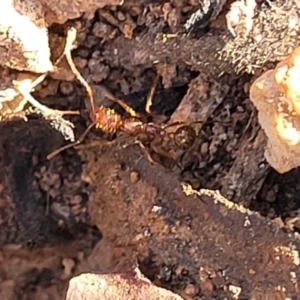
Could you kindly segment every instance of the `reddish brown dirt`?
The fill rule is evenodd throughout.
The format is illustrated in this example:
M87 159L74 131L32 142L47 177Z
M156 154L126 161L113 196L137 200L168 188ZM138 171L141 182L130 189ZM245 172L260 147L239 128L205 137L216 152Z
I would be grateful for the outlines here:
M78 47L73 53L74 60L81 73L92 85L97 103L113 107L125 116L124 111L107 99L108 91L143 113L146 97L157 72L161 75L159 86L153 102L154 121L165 124L170 118L188 121L198 120L203 123L202 128L192 125L198 133L195 143L190 149L179 150L170 139L157 146L144 142L145 152L130 139L121 145L118 141L119 135L107 136L94 129L85 142L117 138L116 146L81 150L69 149L48 162L45 155L64 144L63 137L39 116L31 116L28 122L19 119L1 124L0 131L0 193L0 299L63 299L70 278L84 272L111 272L138 265L144 275L157 285L171 290L188 299L298 299L300 274L299 261L299 169L280 176L270 168L263 156L265 137L258 124L255 110L248 97L248 90L253 78L247 74L234 75L234 69L227 64L225 69L230 72L219 77L208 73L206 64L195 67L174 52L170 59L157 65L133 57L131 62L125 54L120 60L110 52L118 53L147 50L155 56L162 53L143 44L141 49L132 49L135 39L119 44L124 36L144 36L151 41L151 33L167 29L174 33L180 26L174 15L166 14L167 23L162 22L163 17L157 17L161 3L145 7L138 4L100 9L92 20L82 19L69 23L79 28ZM37 89L34 96L44 104L59 109L80 110L81 116L70 117L78 137L90 122L89 111L90 106L85 91L68 69L66 62L62 62L63 72L50 76ZM231 202L212 196L187 196L183 191L182 182L191 184L194 189L207 189L220 190ZM67 26L53 26L50 31L53 49L61 49ZM196 9L184 1L174 1L184 17ZM167 50L175 47L179 41L170 39L167 44ZM192 35L179 38L190 42L185 45L196 43ZM201 42L210 35L204 32ZM194 56L185 50L187 57ZM162 156L162 149L168 152Z

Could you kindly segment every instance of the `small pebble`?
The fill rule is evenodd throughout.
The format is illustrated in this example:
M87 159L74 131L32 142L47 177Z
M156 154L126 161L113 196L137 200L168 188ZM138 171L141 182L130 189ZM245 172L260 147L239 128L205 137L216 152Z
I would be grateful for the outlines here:
M200 151L201 155L206 155L208 152L209 146L208 142L205 142L201 144L201 146Z
M0 252L0 263L3 263L4 261L4 257L2 252Z
M0 198L0 207L7 207L7 202L4 198Z
M4 189L4 185L0 183L0 193L2 193Z
M77 258L79 261L83 261L85 256L84 252L83 251L79 251L77 254Z
M122 22L126 20L126 17L123 12L119 11L117 13L117 17L119 21L123 21Z
M83 58L77 56L77 57L74 58L74 63L78 69L82 69L87 66L88 63L87 59L83 59Z
M62 264L64 268L64 273L62 275L62 279L66 279L70 277L72 275L73 269L75 265L75 261L72 259L68 258L64 258L62 261Z
M256 271L255 270L250 268L248 272L250 275L255 275L256 273Z
M176 269L175 268L175 273L177 276L182 274L184 269L184 266L182 265L178 265Z
M49 96L55 96L57 93L59 85L59 82L55 80L49 79L49 83L41 89L39 91L39 97L44 98L48 97Z
M16 251L22 248L22 245L20 244L7 244L3 246L3 250L14 251Z
M210 293L214 290L214 286L211 280L209 279L206 280L202 282L201 283L201 288L203 291L210 292Z
M265 200L270 203L274 202L276 199L276 194L274 190L272 189L271 189L267 192L266 197L266 199Z
M81 205L77 204L79 205L76 205L72 206L72 212L74 215L78 215L82 212L82 208Z
M196 286L192 284L188 284L185 289L185 293L190 296L194 296L197 292L197 290Z
M140 177L140 176L139 172L135 171L132 171L130 174L130 179L131 183L135 183L139 181Z
M243 107L239 105L238 107L237 105L237 111L242 113L243 112L245 111L244 107Z
M249 94L251 84L249 83L251 82L246 82L243 87L244 88L244 92L247 94Z
M89 57L90 53L88 49L83 48L79 48L77 51L77 55L76 62L81 58L82 59L87 59Z
M61 227L64 225L64 221L61 219L59 220L58 221L58 226Z
M60 88L59 86L60 92L64 95L69 95L73 93L74 89L73 83L72 82L68 82L64 81L60 83Z
M92 52L91 58L97 60L102 61L101 58L102 58L102 54L100 50L96 50Z
M74 197L69 200L69 203L72 205L77 205L81 203L82 201L82 197L79 195L75 195Z
M46 166L42 166L40 169L40 173L42 174L46 172L47 168Z

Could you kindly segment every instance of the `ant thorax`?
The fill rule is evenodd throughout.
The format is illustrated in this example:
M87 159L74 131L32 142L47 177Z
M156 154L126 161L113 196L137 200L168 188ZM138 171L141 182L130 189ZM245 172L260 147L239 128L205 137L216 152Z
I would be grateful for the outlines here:
M104 132L107 133L114 133L119 130L119 129L122 124L122 120L121 116L112 109L104 107L100 107L98 111L95 115L95 118L96 128L98 128Z
M164 129L159 125L155 123L149 122L151 123L147 123L143 126L145 126L145 133L149 135L163 138L164 137L166 133Z

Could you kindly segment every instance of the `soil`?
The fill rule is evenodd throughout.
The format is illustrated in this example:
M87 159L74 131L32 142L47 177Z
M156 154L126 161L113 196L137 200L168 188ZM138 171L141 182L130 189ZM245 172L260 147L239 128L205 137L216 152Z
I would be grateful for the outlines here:
M114 53L131 52L135 35L148 37L162 28L172 33L180 28L175 12L166 14L166 24L156 16L162 1L152 5L148 3L144 6L133 2L124 6L100 9L92 20L82 18L61 26L53 25L50 31L50 40L60 48L68 25L79 28L78 47L72 54L80 72L93 88L96 104L115 108L125 119L129 115L116 104L109 100L111 94L126 101L131 107L143 114L148 94L158 72L161 76L148 119L161 124L183 121L196 132L195 141L187 147L176 147L177 127L170 127L170 134L165 140L152 142L131 137L123 138L121 134L107 135L94 128L83 143L87 147L71 148L49 160L45 157L52 151L67 143L61 133L39 114L28 116L28 120L17 118L0 124L0 180L0 299L64 299L69 279L83 272L108 273L138 265L144 275L157 285L172 291L188 299L299 299L299 234L300 228L299 169L280 175L268 165L264 158L265 136L258 123L256 112L247 94L254 76L242 73L207 72L207 66L194 68L174 51L170 51L164 63L153 64L134 57L128 59L110 55L114 46ZM65 61L65 72L50 75L35 91L34 97L47 106L62 110L80 110L81 115L67 118L75 125L74 133L78 138L90 122L90 103L85 90L68 69ZM184 1L174 1L185 16L191 14L196 7ZM175 48L179 40L168 40L168 49ZM183 52L192 58L195 49L186 47ZM188 34L180 38L192 43L195 36ZM148 49L147 55L157 55L155 47ZM128 38L128 43L117 43L124 36ZM103 141L113 141L111 145L104 145ZM88 144L99 140L98 146ZM209 28L203 34L209 37ZM194 189L194 195L188 185Z

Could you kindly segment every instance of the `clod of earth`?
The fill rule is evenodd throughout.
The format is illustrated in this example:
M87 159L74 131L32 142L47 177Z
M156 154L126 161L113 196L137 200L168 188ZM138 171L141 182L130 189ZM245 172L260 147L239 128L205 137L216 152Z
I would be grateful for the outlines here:
M300 73L300 48L296 48L289 57L278 64L275 69L267 71L252 84L250 91L250 97L259 112L258 115L259 121L265 132L268 138L268 144L265 152L265 156L271 166L281 173L286 172L296 167L300 166L300 95L299 91Z
M170 64L180 62L189 66L193 70L206 73L211 74L217 77L225 72L230 73L241 72L239 73L247 72L252 73L272 62L276 62L289 55L294 47L298 46L300 42L299 36L300 26L298 11L299 0L278 0L276 1L265 1L254 9L256 13L251 21L252 26L250 32L246 35L242 32L237 31L237 35L234 39L226 24L220 25L213 28L206 34L201 34L195 37L193 35L189 36L181 35L164 39L162 34L153 31L136 35L133 39L128 39L122 36L107 42L103 53L105 60L115 67L122 67L126 69L128 65L149 67L158 62L166 62ZM218 19L226 19L221 14ZM294 23L289 23L291 19Z
M297 278L300 274L299 250L300 244L296 235L286 235L277 225L248 210L225 199L217 192L203 189L198 192L187 186L182 189L176 175L157 165L153 165L143 156L137 145L123 149L115 147L99 151L91 150L84 151L88 161L85 175L91 179L94 190L89 203L89 211L92 219L101 230L104 238L95 249L94 258L98 257L97 269L113 270L134 258L132 251L136 254L142 272L159 286L170 287L169 282L181 287L180 296L189 299L185 292L193 290L195 299L201 295L205 299L212 299L214 291L218 290L218 300L233 296L234 289L242 299L276 299L276 297L292 297L298 294L296 286L290 274ZM132 169L140 174L140 180L132 183L131 176ZM161 270L153 275L152 270Z

